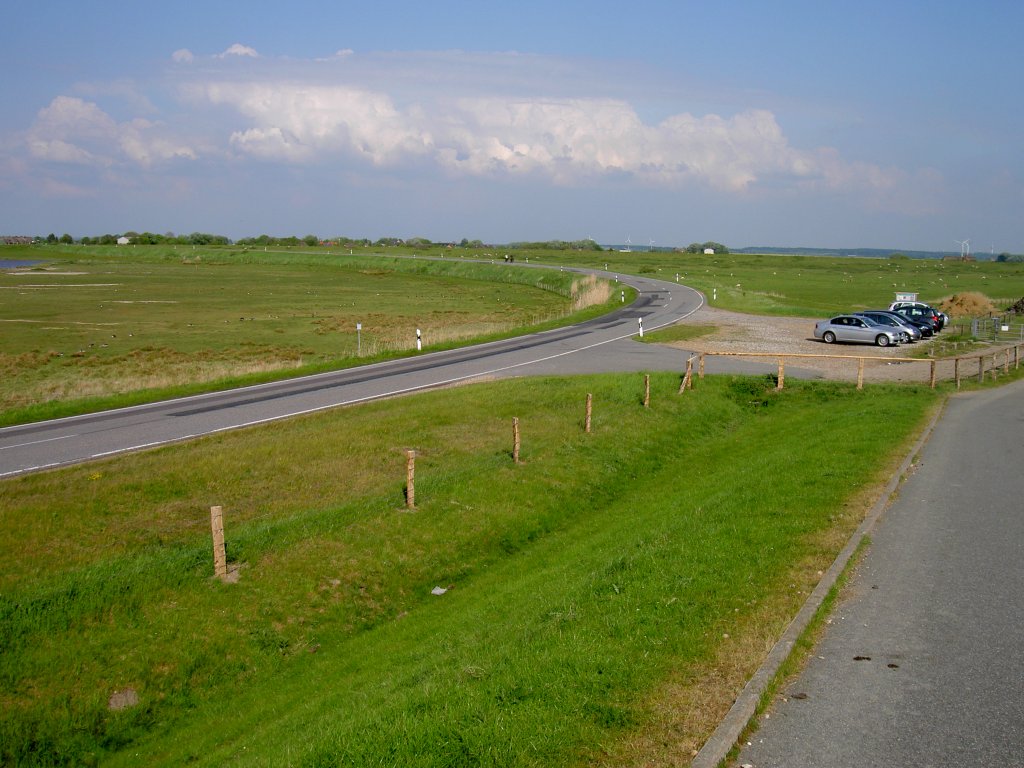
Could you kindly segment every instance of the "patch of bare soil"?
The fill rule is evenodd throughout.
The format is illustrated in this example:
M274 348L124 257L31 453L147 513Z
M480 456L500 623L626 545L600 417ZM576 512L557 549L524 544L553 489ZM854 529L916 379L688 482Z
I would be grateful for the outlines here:
M858 373L858 357L866 358L864 366L865 381L883 382L896 381L928 382L930 375L929 361L909 362L910 352L927 346L931 341L922 341L914 344L883 348L857 344L828 344L814 338L813 331L815 320L806 318L755 316L705 306L688 320L690 324L715 326L716 330L711 334L672 344L677 347L703 353L763 353L765 362L776 362L772 355L782 354L807 356L786 358L785 365L816 371L828 379L856 381ZM939 362L938 368L950 367L947 375L943 369L938 372L939 377L953 378L952 363Z

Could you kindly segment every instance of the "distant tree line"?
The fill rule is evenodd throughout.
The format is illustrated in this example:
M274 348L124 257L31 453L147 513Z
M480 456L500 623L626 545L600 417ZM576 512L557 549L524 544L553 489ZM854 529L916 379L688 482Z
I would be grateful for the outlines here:
M107 234L83 237L77 241L68 233L58 236L52 233L44 237L31 238L35 242L70 244L78 242L84 245L116 245L121 237L127 238L132 244L149 245L165 244L203 246L214 245L235 245L252 247L295 246L387 247L391 246L424 247L432 246L478 249L491 246L478 239L463 238L457 242L435 242L420 236L405 238L388 236L375 239L340 236L322 238L314 234L303 236L274 236L263 234L234 241L223 235L195 232L188 234L138 232L129 230L120 234ZM509 249L575 251L605 251L593 238L578 240L514 241L503 246ZM699 254L710 248L717 254L729 254L729 249L721 243L709 241L702 243L692 243L684 248L675 248L678 253ZM999 261L1015 261L1021 258L1001 253Z
M600 251L605 250L597 243L591 239L570 241L556 240L533 242L511 242L506 246L510 248L536 250L564 250L587 251Z
M689 254L703 254L705 250L712 249L715 254L729 254L729 249L724 245L714 241L709 241L702 243L692 243L684 248L677 249L677 251Z

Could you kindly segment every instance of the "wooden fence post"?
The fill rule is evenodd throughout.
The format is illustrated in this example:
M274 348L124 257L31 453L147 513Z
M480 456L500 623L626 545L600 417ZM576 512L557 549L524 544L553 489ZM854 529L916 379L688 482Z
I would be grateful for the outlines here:
M645 373L644 382L644 397L643 404L645 408L649 408L650 402L650 375Z
M585 423L585 431L588 435L591 431L592 403L593 397L591 393L588 393L586 400Z
M702 351L699 356L698 365L698 378L702 381L704 377L705 365L705 355Z
M856 390L863 390L864 378L864 369L865 365L864 358L860 357L858 360L858 372Z
M215 576L223 578L227 575L226 553L224 532L222 506L211 506L211 523L213 543L214 567L214 572Z
M416 450L406 450L407 462L406 505L407 509L415 509L415 464Z
M513 460L516 464L520 463L520 440L519 421L518 417L513 417Z
M1004 351L1005 353L1003 369L1005 374L1009 374L1010 355L1010 351L1008 347Z
M936 388L936 378L937 374L936 367L937 361L933 359L930 364L930 388Z
M693 357L691 356L687 361L686 371L680 385L679 392L677 393L682 394L687 389L692 389L692 383Z
M780 356L778 359L778 368L777 383L776 390L784 390L785 370L784 358Z
M979 353L978 360L978 379L979 383L984 383L984 356Z
M954 360L954 377L956 389L959 390L961 386L960 371L960 357L956 357Z

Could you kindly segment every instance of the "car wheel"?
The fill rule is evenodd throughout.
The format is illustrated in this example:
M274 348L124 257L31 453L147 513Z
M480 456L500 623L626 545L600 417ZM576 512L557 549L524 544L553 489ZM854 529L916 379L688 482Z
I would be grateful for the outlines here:
M888 336L884 334L879 334L876 338L875 342L877 346L881 347L885 347L890 344L890 340Z
M830 344L835 342L836 338L835 333L828 331L823 334L823 341Z

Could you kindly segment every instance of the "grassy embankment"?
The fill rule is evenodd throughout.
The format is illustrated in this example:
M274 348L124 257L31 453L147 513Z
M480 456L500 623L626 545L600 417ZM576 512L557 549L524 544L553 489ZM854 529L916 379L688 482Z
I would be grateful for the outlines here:
M414 353L417 327L427 352L475 340L491 339L587 317L610 308L611 290L566 273L477 264L450 257L443 261L319 252L269 253L227 248L198 249L149 246L135 249L64 247L0 249L0 258L45 258L47 265L16 274L0 273L0 424L41 419L363 363Z
M439 392L355 408L0 483L4 535L0 550L2 726L3 763L76 764L465 765L667 764L699 744L861 514L861 492L893 467L882 447L904 445L937 396L924 388L799 384L775 393L769 379L708 379L695 391L677 395L678 375L657 374L651 409L640 407L642 378L632 375L513 381ZM209 505L225 507L229 559L240 568L236 585L210 579ZM416 512L402 510L405 447L418 448ZM523 464L511 463L511 416L522 419ZM581 431L585 393L596 396L593 434ZM109 698L131 688L139 704L110 712ZM842 461L822 463L842 444Z

